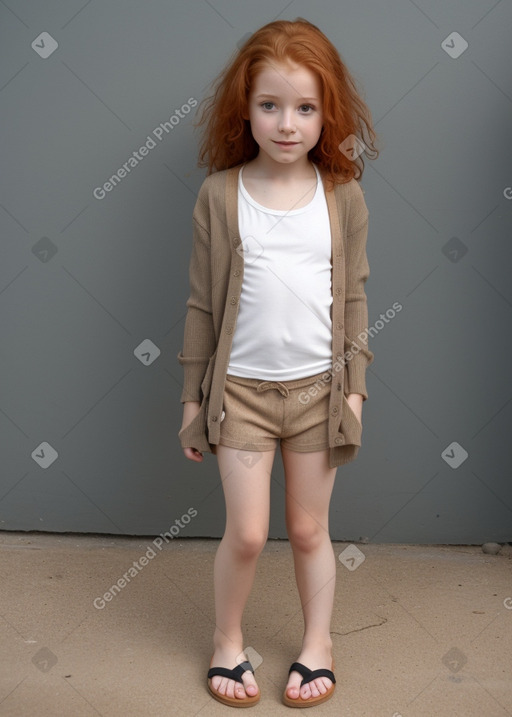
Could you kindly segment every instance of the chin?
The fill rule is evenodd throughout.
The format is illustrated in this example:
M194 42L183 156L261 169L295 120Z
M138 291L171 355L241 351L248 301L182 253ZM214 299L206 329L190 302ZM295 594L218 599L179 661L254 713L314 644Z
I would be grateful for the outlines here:
M276 163L283 164L287 164L296 162L299 158L286 156L287 157L279 157L273 158Z

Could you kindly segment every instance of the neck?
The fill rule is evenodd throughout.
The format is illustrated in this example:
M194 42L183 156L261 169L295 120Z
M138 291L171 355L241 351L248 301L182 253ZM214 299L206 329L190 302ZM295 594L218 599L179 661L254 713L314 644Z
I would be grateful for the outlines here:
M313 165L306 156L295 162L289 163L281 163L275 161L260 151L258 155L250 162L251 168L251 172L262 178L287 182L293 180L308 179L312 177L315 172Z

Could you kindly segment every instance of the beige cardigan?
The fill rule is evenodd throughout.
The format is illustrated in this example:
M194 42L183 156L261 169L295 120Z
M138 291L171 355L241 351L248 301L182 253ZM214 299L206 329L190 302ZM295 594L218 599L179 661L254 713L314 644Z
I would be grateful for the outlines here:
M190 293L185 324L183 348L177 357L185 372L181 402L198 401L202 405L198 414L178 435L182 447L193 447L202 452L214 452L219 440L224 388L242 287L244 264L243 245L238 228L238 180L239 166L211 174L204 181L199 192L193 215L193 243L189 269ZM369 274L366 247L368 224L368 212L360 184L354 178L347 183L335 185L334 189L326 192L332 239L332 368L322 376L322 380L331 382L328 423L329 447L329 463L332 468L355 460L361 445L362 426L346 400L349 393L358 393L368 399L364 373L374 357L367 344L368 309L364 286Z

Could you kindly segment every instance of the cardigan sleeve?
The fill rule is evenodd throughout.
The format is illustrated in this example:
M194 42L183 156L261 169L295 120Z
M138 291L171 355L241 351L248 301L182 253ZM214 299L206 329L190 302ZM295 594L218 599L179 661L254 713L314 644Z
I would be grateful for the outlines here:
M185 322L183 347L177 357L184 370L184 383L180 401L202 401L201 386L210 358L214 352L216 343L212 315L212 293L210 243L210 233L208 229L208 201L203 187L198 196L193 215L193 241L189 269L190 294L186 304L187 310Z
M345 252L345 272L346 278L345 301L345 337L346 379L344 389L344 394L357 393L362 394L365 401L368 397L365 378L366 368L374 361L374 354L368 349L368 312L365 285L370 273L366 250L368 227L368 212L361 187L357 182L355 186L355 195L350 203Z

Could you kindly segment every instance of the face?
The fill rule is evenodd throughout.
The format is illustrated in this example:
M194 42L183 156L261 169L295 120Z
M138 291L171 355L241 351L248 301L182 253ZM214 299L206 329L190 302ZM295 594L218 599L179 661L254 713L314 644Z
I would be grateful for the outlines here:
M293 63L280 64L270 63L255 77L249 96L249 119L253 136L265 158L280 164L290 164L296 162L307 162L307 153L317 144L322 128L322 102L320 81L316 74L304 66Z

